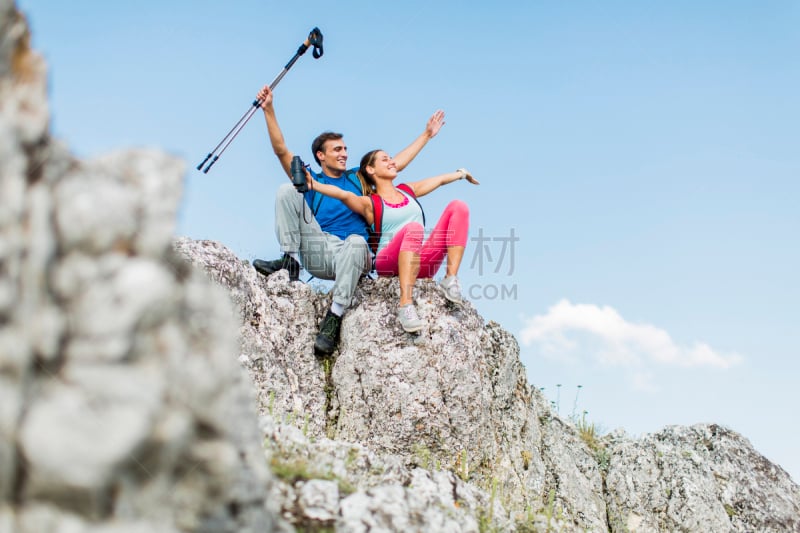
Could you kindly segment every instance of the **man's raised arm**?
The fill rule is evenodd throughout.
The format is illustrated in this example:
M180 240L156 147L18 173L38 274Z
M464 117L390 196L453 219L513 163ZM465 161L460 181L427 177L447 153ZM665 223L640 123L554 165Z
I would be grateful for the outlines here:
M428 121L424 132L417 137L410 145L394 156L394 160L398 171L403 170L419 153L429 140L436 136L440 129L445 124L444 117L444 112L441 110L437 110Z
M285 140L277 121L273 104L273 95L268 85L266 85L257 93L257 99L262 102L260 106L264 113L271 145L275 154L278 158L287 176L291 179L291 162L293 155L286 145Z

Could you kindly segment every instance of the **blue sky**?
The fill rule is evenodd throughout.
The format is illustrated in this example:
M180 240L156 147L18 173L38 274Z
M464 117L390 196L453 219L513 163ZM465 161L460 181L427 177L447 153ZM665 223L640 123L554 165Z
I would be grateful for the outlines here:
M800 3L794 1L548 2L345 2L333 3L162 1L123 2L19 0L34 31L33 43L49 63L53 131L82 158L132 146L160 147L187 160L186 189L177 232L193 238L219 240L245 259L278 257L273 230L273 193L284 178L269 148L262 116L258 113L207 175L193 169L247 109L260 85L271 82L315 25L323 31L325 55L317 61L308 53L300 59L276 89L276 111L290 148L310 161L309 142L327 128L345 133L353 167L364 152L379 147L396 153L418 135L435 109L445 109L447 125L400 177L410 181L465 166L482 182L479 188L458 181L424 198L429 219L436 217L451 198L462 198L472 207L471 239L461 271L462 283L478 310L516 335L531 383L542 388L564 416L588 411L587 418L608 430L621 427L633 436L669 425L716 421L742 433L762 453L800 480L797 409L800 404L799 252L800 142Z

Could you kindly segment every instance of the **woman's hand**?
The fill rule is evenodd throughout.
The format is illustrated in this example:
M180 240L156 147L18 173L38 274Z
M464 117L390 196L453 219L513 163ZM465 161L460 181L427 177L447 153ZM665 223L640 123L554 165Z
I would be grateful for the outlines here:
M445 113L441 110L437 110L431 117L428 121L426 125L426 132L430 139L436 136L436 135L445 123L444 119Z
M465 168L460 168L456 171L461 173L461 178L459 179L465 179L469 182L475 185L479 185L479 181L474 178Z

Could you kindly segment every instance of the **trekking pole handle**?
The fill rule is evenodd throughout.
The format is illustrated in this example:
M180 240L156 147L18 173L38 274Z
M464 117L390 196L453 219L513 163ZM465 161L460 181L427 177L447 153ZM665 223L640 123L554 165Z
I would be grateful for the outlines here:
M323 53L323 36L321 32L318 27L314 27L311 31L307 40L307 46L310 45L314 47L312 54L315 59L322 57Z

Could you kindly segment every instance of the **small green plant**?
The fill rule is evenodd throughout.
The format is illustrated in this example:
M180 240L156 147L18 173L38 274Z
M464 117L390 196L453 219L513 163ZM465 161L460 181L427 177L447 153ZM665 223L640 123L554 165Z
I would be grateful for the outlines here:
M469 470L467 449L464 449L456 458L455 469L458 476L464 481L468 481L470 472Z
M478 513L478 524L480 533L486 533L498 531L498 529L492 525L494 517L494 503L497 495L498 483L497 478L492 478L491 482L490 499L489 501L488 510L481 509Z
M551 489L548 495L548 500L545 506L541 507L536 510L530 505L526 505L524 515L516 517L516 529L517 533L553 533L565 531L564 516L563 510L560 506L556 512L555 491ZM546 519L546 524L541 523L542 518Z
M478 528L479 533L502 533L502 530L492 524L492 518L488 515L491 513L482 509L477 512Z
M347 456L345 460L345 466L348 470L352 469L356 462L359 456L359 449L353 447L348 450Z
M339 416L343 416L343 408L340 412L338 416L331 416L333 408L335 389L333 384L332 371L332 362L330 358L324 358L322 362L323 366L325 382L324 386L325 400L326 426L326 436L330 439L335 439L336 435L336 428Z
M275 392L274 390L270 390L268 400L268 411L271 417L273 416L274 412Z
M528 470L530 466L530 463L533 457L533 453L527 450L522 450L520 453L521 457L523 461L523 468L524 470Z
M609 512L608 517L609 525L611 526L611 530L615 531L619 531L621 533L630 533L627 522L627 519L617 512Z
M338 416L332 417L327 417L326 424L326 436L328 439L335 440L336 438L336 434L339 417L344 417L345 411L344 407L340 407ZM326 407L326 412L328 412L327 409Z
M530 505L526 505L524 515L516 517L516 531L519 533L535 533L535 522L536 514Z
M550 489L548 496L548 501L547 505L545 509L545 515L547 519L547 531L550 532L552 525L552 521L554 513L555 503L555 489Z
M595 451L595 460L597 461L600 471L604 474L608 472L610 465L611 456L609 451L604 445Z
M562 385L560 383L556 385L557 391L557 397L555 407L556 405L556 411L560 416L560 393Z
M597 425L587 420L588 411L583 411L582 418L575 420L575 424L581 438L587 446L594 454L595 459L598 464L600 471L604 474L608 471L610 464L611 456L609 451L600 439L600 431Z
M314 468L305 460L300 458L283 458L276 455L270 459L270 464L273 474L278 478L288 483L294 483L298 481L307 481L315 479L321 480L334 481L337 483L340 494L346 496L354 493L358 490L354 485L347 480L338 477L330 471L321 471Z
M574 421L576 414L578 404L578 400L579 394L583 386L581 385L577 385L577 387L572 410L571 417Z
M412 448L412 452L414 456L417 466L426 470L430 469L432 457L432 453L430 449L421 443L415 443Z
M348 481L344 479L340 479L336 478L340 494L344 497L348 496L356 492L358 488Z
M599 429L594 423L587 420L588 411L584 410L580 419L575 420L575 424L580 436L590 449L596 451L601 445L599 442Z
M291 459L283 458L276 455L270 459L270 465L274 474L279 478L290 483L298 481L305 481L313 479L334 480L335 476L329 472L321 472L314 469L310 466L306 460L298 458Z

